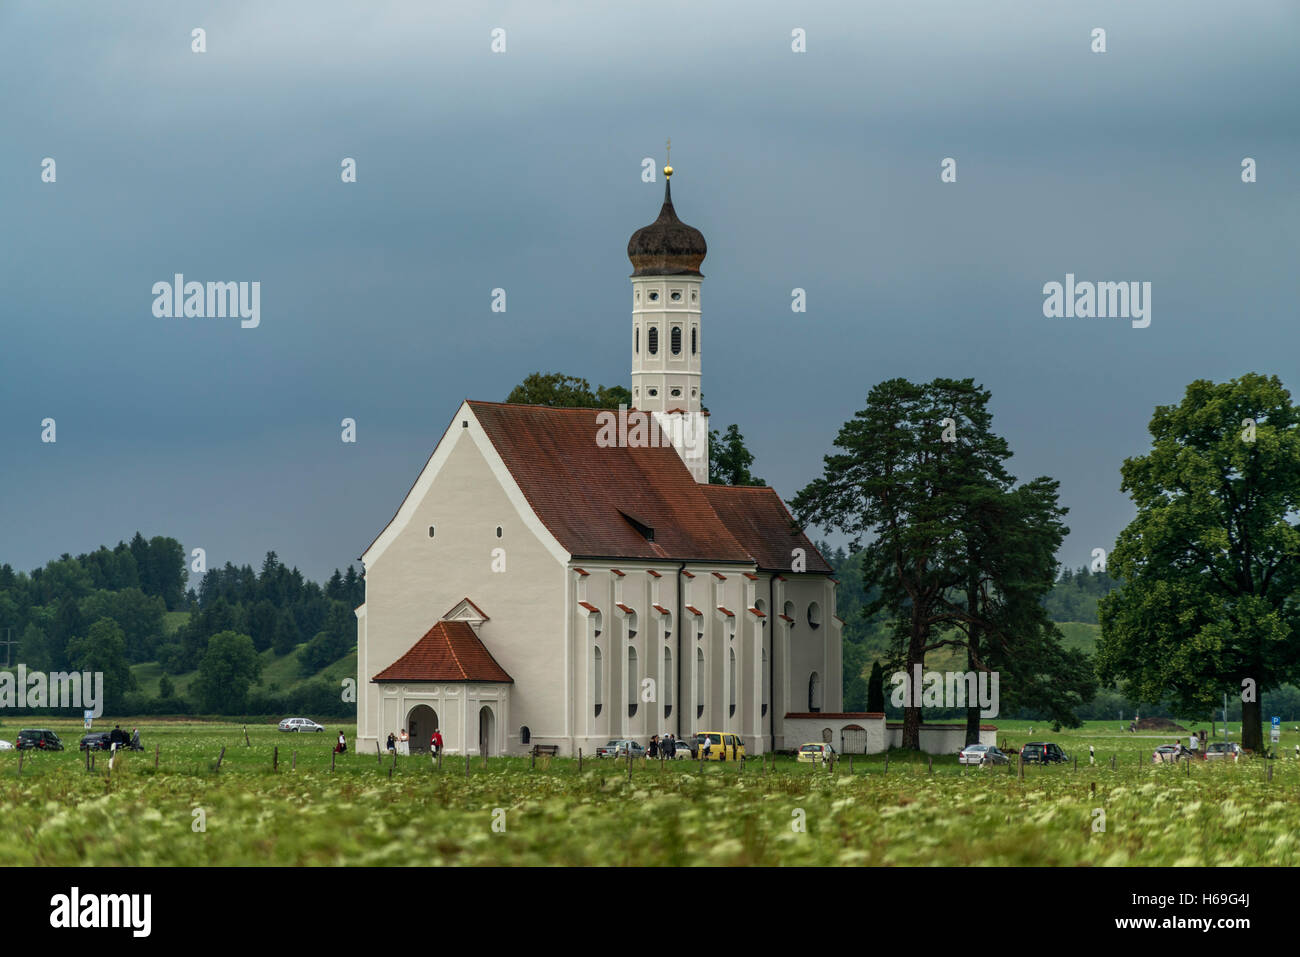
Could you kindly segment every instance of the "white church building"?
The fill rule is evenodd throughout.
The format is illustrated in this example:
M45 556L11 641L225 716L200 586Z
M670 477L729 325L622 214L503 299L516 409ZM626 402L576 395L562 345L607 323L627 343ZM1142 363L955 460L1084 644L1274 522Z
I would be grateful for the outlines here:
M794 522L779 496L770 488L708 485L707 413L701 403L703 235L676 218L668 180L659 218L631 236L632 412L463 401L391 521L364 552L365 602L358 610L358 750L368 750L405 727L413 748L425 748L437 728L449 753L524 754L534 745L555 745L563 755L589 754L611 739L730 730L742 735L749 753L796 747L808 739L803 724L842 709L841 634L832 569Z

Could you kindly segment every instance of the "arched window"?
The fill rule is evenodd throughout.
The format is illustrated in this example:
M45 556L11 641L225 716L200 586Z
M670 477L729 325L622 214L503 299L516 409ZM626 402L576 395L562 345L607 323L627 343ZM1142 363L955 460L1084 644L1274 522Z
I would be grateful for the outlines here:
M637 650L633 648L628 648L628 718L637 713Z
M731 649L729 653L729 716L734 716L736 711L736 657L734 649Z
M634 342L634 352L639 355L639 326L635 329Z
M697 674L696 676L697 718L703 717L704 711L705 658L702 649L697 649Z
M698 331L696 327L693 327L691 331L691 354L694 355L697 353L697 345Z
M770 673L768 665L768 654L765 647L762 652L762 716L766 716L768 709L768 704L770 692Z
M680 355L682 350L682 332L680 326L674 326L671 331L670 338L670 347L672 355Z
M599 716L602 710L603 702L603 680L602 655L600 650L597 646L593 649L594 703L594 715Z
M520 732L521 744L528 745L530 741L531 734L528 726L522 726Z
M814 601L808 606L807 619L811 628L815 629L821 626L821 607L819 603Z
M674 678L672 667L672 655L669 649L665 647L663 658L663 675L661 685L664 704L664 718L671 716Z
M816 713L821 711L821 685L820 678L817 672L812 672L809 681L809 689L808 696L810 713Z
M648 331L648 351L650 355L657 355L658 347L658 331L657 326L651 326Z
M796 610L793 601L785 601L783 608L783 613L789 620L788 624L792 625L796 622L795 615Z

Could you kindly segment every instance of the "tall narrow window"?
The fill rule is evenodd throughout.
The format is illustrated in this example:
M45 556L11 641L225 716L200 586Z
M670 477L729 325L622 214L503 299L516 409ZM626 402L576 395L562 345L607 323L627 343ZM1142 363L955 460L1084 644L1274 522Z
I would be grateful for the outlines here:
M672 704L674 677L672 667L672 655L669 649L665 648L663 658L663 675L661 685L664 704L664 718L670 717L672 710Z
M704 712L704 701L705 663L704 654L702 649L697 649L697 673L696 678L697 718L703 717Z
M639 327L635 328L634 343L634 353L639 354Z
M680 326L674 326L671 331L670 338L670 347L672 355L680 355L682 350L682 332Z
M736 657L734 649L731 649L729 653L729 716L734 716L736 711Z
M765 647L762 652L762 717L767 715L770 690L770 673L768 665L768 654Z
M809 713L816 713L821 711L821 684L819 674L813 671L810 676L808 697L809 701Z
M594 701L594 715L599 716L602 710L603 700L603 680L602 655L600 649L597 647L593 649Z
M627 659L627 692L626 690L628 716L632 717L636 714L638 706L638 691L637 654L635 649L629 647Z
M648 329L648 351L650 355L657 355L658 347L658 331L657 326L653 326Z
M698 331L696 327L693 327L691 331L691 354L693 355L697 353L697 339Z

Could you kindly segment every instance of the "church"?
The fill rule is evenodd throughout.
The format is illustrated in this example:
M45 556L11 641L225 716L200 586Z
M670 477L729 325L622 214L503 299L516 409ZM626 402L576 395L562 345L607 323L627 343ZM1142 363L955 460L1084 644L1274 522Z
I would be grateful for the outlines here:
M704 236L678 219L671 197L672 166L666 166L665 198L657 219L631 236L631 411L544 407L468 400L460 405L396 513L363 554L366 601L358 609L358 750L368 751L405 727L413 750L424 749L437 729L449 754L526 754L534 745L554 745L562 755L588 754L612 739L723 731L740 734L750 754L797 747L809 738L787 720L830 717L842 708L841 632L831 568L771 488L709 485L707 414L702 404Z

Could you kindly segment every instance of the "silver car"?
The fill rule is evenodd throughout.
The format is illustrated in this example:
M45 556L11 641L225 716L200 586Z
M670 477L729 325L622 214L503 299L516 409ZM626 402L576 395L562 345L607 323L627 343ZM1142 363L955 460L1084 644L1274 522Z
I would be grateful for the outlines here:
M1215 760L1234 759L1242 752L1240 746L1234 742L1224 742L1220 741L1210 743L1205 750L1205 760Z
M278 726L278 730L282 732L323 732L327 729L310 719L299 717L283 719Z
M610 741L605 745L597 748L597 757L624 757L630 752L633 758L638 758L644 756L645 748L635 741L628 739L615 739Z
M1007 764L1009 760L1008 756L994 745L976 744L965 746L959 753L959 764L970 765L978 765L985 764L994 765Z

